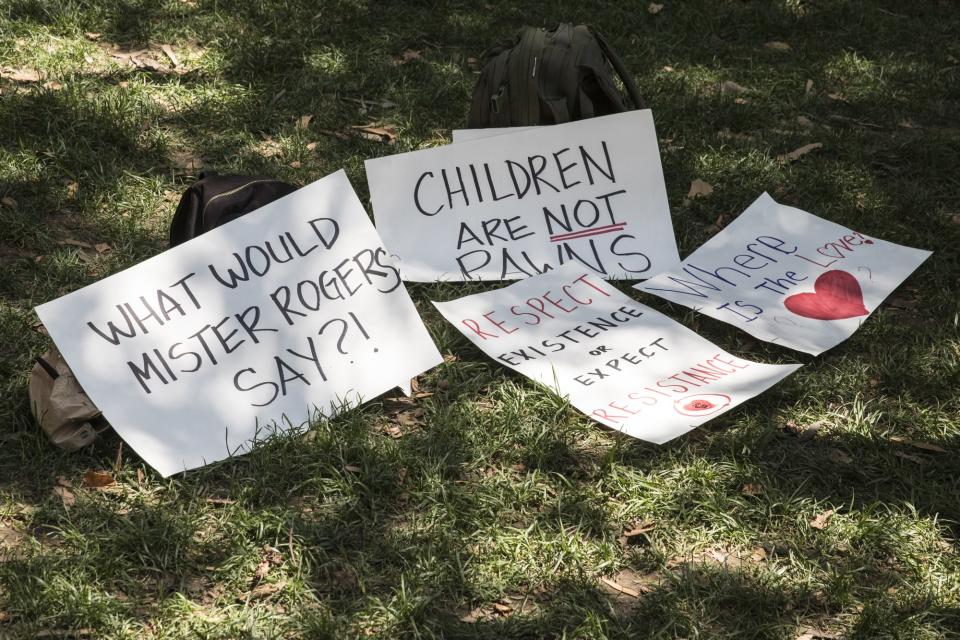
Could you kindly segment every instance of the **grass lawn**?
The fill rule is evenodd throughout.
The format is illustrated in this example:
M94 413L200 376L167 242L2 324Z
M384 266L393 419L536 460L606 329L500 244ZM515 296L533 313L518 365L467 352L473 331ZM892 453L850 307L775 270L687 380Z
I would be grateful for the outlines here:
M950 0L907 2L819 0L665 0L659 13L645 2L286 0L3 0L0 4L0 556L0 638L68 637L129 638L935 638L960 637L960 207L960 5ZM113 435L74 455L51 447L30 416L25 385L33 357L47 347L31 308L161 252L178 195L200 169L265 174L303 185L343 167L365 201L364 158L444 144L465 121L480 52L525 24L554 25L562 20L591 23L608 35L653 107L680 252L686 256L766 189L779 200L875 236L937 252L848 341L817 358L752 340L741 331L636 291L630 294L678 319L735 354L768 362L804 362L805 368L758 398L664 447L603 431L564 402L486 358L440 317L427 300L450 299L497 285L415 285L408 287L447 362L422 377L418 400L379 399L299 436L275 440L247 456L163 480ZM357 136L352 126L374 124L396 131L393 145ZM82 485L88 470L109 470L117 483L102 490ZM713 184L712 196L684 201L692 179ZM824 145L791 164L777 157L811 142Z

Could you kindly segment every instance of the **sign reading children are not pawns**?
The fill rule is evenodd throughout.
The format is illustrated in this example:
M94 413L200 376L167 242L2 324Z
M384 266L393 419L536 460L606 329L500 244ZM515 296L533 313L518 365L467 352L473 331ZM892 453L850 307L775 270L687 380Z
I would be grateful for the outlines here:
M932 253L869 237L796 208L780 205L765 193L729 225L680 264L635 287L688 307L739 327L757 338L816 355L830 348L852 335L875 308Z
M634 111L547 127L538 127L504 135L365 161L376 225L406 281L507 280L527 278L567 264L577 264L606 279L643 279L679 263L651 111Z
M38 307L36 311L88 395L129 445L164 476L244 452L253 441L318 416L331 416L344 408L398 386L407 390L411 378L442 361L391 261L342 170L236 220L100 282Z
M661 443L685 433L767 389L796 370L800 365L769 365L744 360L726 352L657 311L636 302L580 265L567 265L547 274L531 278L501 289L435 305L450 322L483 351L501 363L569 397L570 403L595 421L647 441Z

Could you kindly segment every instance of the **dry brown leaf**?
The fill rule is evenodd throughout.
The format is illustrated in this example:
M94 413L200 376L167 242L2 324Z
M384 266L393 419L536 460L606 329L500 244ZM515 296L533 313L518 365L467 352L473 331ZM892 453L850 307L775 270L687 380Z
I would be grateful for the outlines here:
M300 160L295 160L291 162L290 162L288 166L292 168L297 169L301 168L302 164Z
M698 178L693 180L690 185L690 188L686 198L693 199L700 197L707 197L711 195L714 190L712 185Z
M764 44L765 48L776 51L788 51L792 48L788 43L780 41L771 41Z
M622 585L615 581L605 577L600 577L600 581L615 591L634 598L639 598L641 594L639 591L626 586Z
M651 531L656 528L656 523L652 521L645 521L638 523L633 523L624 528L623 536L628 538L642 534Z
M64 87L61 82L53 80L55 81L49 81L44 83L43 86L46 88L55 91L60 90Z
M808 118L802 115L798 115L796 119L797 123L806 128L811 128L813 125L812 121Z
M101 33L93 32L85 32L84 34L86 38L92 41L95 41L99 39L102 35Z
M36 70L21 68L0 67L0 78L4 78L18 82L38 82L40 79L40 75Z
M309 151L314 151L318 145L318 143L316 142L311 142L307 144L305 148Z
M307 129L314 116L311 114L307 114L300 116L297 122L296 128L302 130Z
M799 159L803 156L815 150L822 148L824 144L817 142L819 143L811 143L798 148L786 154L779 156L778 159L782 162L793 162Z
M398 136L395 130L392 126L359 125L350 127L358 132L358 134L365 139L390 145L394 144Z
M173 168L185 170L197 170L203 168L204 164L202 157L191 150L175 150L170 155L170 163Z
M53 493L61 498L64 507L68 509L74 505L76 501L76 498L73 492L67 486L58 485L53 488Z
M161 49L165 55L169 58L174 67L174 68L181 67L180 62L177 56L170 45L165 43L166 44L161 44Z
M71 199L75 198L79 187L78 182L72 181L66 185L67 195L68 198Z
M664 8L664 4L660 4L651 2L647 8L648 13L655 15L660 13Z
M423 59L420 51L410 49L406 49L402 52L400 57L394 60L394 65L401 65L406 64L412 61L418 61Z
M279 592L285 588L286 584L286 580L281 580L275 583L267 583L258 585L249 592L249 599L259 599L264 598Z
M234 499L227 498L211 497L207 497L205 500L206 503L218 506L225 506L233 504L236 502Z
M110 471L102 470L89 470L84 473L82 481L82 486L88 488L101 488L110 486L116 484L116 480Z
M819 530L825 529L828 525L832 517L835 513L835 509L830 509L819 514L810 521L809 524L812 528Z
M257 566L254 573L254 584L259 583L268 574L271 567L270 561L264 558Z
M512 607L506 604L499 602L491 604L495 612L502 615L507 615L513 612Z
M5 196L0 199L0 204L7 208L16 209L17 207L17 201L13 198L9 196Z
M906 453L902 451L897 451L893 454L900 458L919 464L927 464L927 459L914 455Z
M66 240L59 241L58 244L63 245L75 246L80 248L93 250L94 249L93 245L89 244L89 243L73 239L64 239Z
M760 484L756 483L747 483L742 486L741 492L745 495L752 496L758 496L763 494L763 488Z
M142 484L143 483L145 479L145 475L142 469L138 467L137 472L137 478L138 484Z
M733 81L728 80L723 82L720 87L721 94L741 94L750 91L745 87Z
M108 243L102 242L94 245L94 249L100 254L108 253L113 249Z
M362 470L359 466L353 465L347 464L349 465L344 465L343 469L349 472L358 473Z
M814 91L814 83L812 79L807 79L805 86L805 96L811 96Z
M919 449L932 452L941 453L947 453L946 449L938 445L915 440L911 440L898 436L892 436L889 440L892 442L909 446Z

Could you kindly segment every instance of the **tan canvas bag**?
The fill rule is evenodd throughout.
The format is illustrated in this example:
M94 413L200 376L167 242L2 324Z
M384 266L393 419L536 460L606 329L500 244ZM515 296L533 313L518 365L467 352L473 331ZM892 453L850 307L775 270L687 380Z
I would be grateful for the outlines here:
M91 443L97 435L110 426L102 416L100 411L85 393L56 347L52 347L39 358L30 375L29 394L32 413L52 443L68 451L74 451Z

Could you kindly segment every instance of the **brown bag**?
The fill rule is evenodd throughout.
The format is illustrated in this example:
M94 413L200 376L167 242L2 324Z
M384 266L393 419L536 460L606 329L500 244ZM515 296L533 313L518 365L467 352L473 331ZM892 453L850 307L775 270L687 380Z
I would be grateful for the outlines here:
M53 347L38 359L30 374L29 394L33 415L52 443L68 451L74 451L92 443L96 436L110 426L101 413L82 389L71 370L57 349Z

